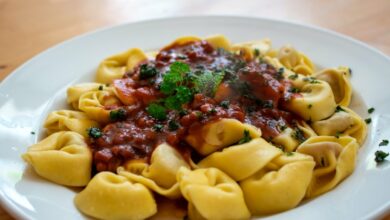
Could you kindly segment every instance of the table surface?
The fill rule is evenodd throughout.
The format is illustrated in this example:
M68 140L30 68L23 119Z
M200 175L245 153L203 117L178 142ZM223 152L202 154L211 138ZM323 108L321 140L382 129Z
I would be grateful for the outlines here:
M276 0L272 1L262 0L248 0L244 1L228 0L200 0L196 1L184 0L146 0L142 1L132 0L36 0L32 1L20 0L0 0L0 81L8 75L18 66L38 53L58 43L77 35L99 28L123 23L162 17L192 15L246 15L288 20L315 25L333 30L360 40L390 55L390 0L385 0L330 0L326 1L320 0ZM0 219L14 219L5 212L0 206ZM390 215L384 219L390 220Z

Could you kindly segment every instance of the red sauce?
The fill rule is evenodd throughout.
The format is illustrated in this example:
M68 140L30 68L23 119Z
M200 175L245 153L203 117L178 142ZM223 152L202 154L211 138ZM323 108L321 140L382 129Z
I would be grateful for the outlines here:
M287 126L294 127L301 119L289 112L282 109L282 103L286 102L293 94L288 92L291 86L288 81L280 78L280 72L270 65L253 60L246 60L241 56L219 49L214 48L205 41L174 45L160 51L155 60L146 61L142 63L133 71L126 74L123 79L116 80L114 84L123 103L126 116L124 120L106 124L103 130L103 136L97 139L90 139L93 154L95 171L115 171L117 167L132 159L140 159L149 160L154 148L165 141L175 147L186 157L190 157L193 151L184 139L187 134L197 129L206 123L224 118L233 118L243 122L251 124L261 129L263 138L271 140L281 132L281 127ZM153 118L145 111L148 104L164 97L159 88L163 75L174 61L186 63L191 67L191 71L210 71L225 70L225 75L213 98L200 93L196 94L190 103L183 105L184 111L180 112L172 110L167 113L167 119L162 121ZM145 79L140 78L140 69L142 64L146 64L158 69L158 75ZM220 105L222 101L226 101L224 105Z

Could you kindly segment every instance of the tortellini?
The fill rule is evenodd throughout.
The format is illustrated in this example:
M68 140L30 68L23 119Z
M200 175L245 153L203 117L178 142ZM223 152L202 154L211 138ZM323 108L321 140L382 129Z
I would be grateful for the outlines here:
M100 89L98 88L102 88L102 90L105 90L107 86L104 85L99 83L83 83L75 85L69 87L67 90L67 101L75 110L79 110L79 102L80 96L87 92L92 91L96 91Z
M216 168L198 169L192 171L186 168L182 167L177 174L177 178L180 185L181 193L188 202L188 215L190 219L246 219L250 217L250 213L246 205L241 189L237 183L227 175Z
M316 163L316 165L311 183L306 196L309 198L314 197L333 189L336 185L353 172L355 165L358 150L359 146L354 138L346 136L337 138L332 136L319 136L310 138L298 147L297 152L309 155L313 157Z
M289 127L286 127L279 135L272 139L272 143L273 143L280 147L285 151L290 152L294 151L299 145L300 144L300 140L299 140L295 137L297 132L301 132L302 136L306 139L310 137L318 135L310 128L310 127L307 123L303 122L302 125L297 124L297 129L293 129Z
M273 146L261 138L256 138L247 143L239 145L235 145L224 149L220 152L216 152L210 155L201 161L198 166L202 168L211 167L217 168L221 170L237 181L244 179L250 176L270 162L274 158L282 154L281 150Z
M207 155L220 149L226 147L230 145L238 142L243 136L244 130L248 130L251 138L256 138L261 136L261 130L249 124L244 124L239 121L235 119L222 119L215 122L208 123L195 132L190 132L186 139L189 144L202 155Z
M349 80L350 72L349 68L343 67L339 67L337 68L333 68L325 69L320 72L315 74L316 78L327 82L331 87L332 91L334 95L335 101L338 105L344 106L348 106L350 103L351 98L352 94L352 89L351 84Z
M86 113L88 117L98 122L103 123L107 123L109 120L109 115L110 111L106 108L109 107L113 107L115 108L122 104L120 102L118 99L112 91L89 91L91 92L87 92L80 96L79 101L79 109Z
M362 144L366 136L367 130L367 126L364 120L360 117L354 112L350 109L345 107L339 107L337 112L336 112L330 117L326 119L312 123L313 128L319 135L323 135L342 136L348 135L355 138L359 144Z
M47 130L49 134L59 131L68 131L68 130L77 132L87 138L87 129L93 127L99 127L99 124L95 121L91 120L85 113L76 111L66 110L62 110L51 112L48 116L45 121L44 126Z
M49 180L62 185L71 186L85 186L89 181L91 176L92 156L88 147L83 137L78 133L70 131L63 131L52 134L38 143L31 146L26 153L22 155L23 159L30 164L39 175Z
M85 214L100 219L144 219L154 215L157 211L157 207L156 202L152 194L144 185L137 183L133 183L124 177L108 172L101 172L94 177L88 184L86 188L75 197L75 204L78 209Z
M318 71L313 63L306 55L289 45L274 49L270 39L266 39L232 44L224 35L214 35L204 38L193 36L180 37L158 51L144 52L136 47L109 57L101 62L96 73L96 83L83 83L71 86L67 89L67 102L73 110L60 110L50 113L44 123L49 136L30 147L22 157L42 177L59 184L74 187L85 187L74 199L75 206L84 214L97 219L147 219L171 218L168 213L180 203L179 211L173 212L175 217L187 216L191 219L247 219L253 216L264 216L288 210L297 206L305 199L310 199L331 190L353 172L359 147L363 144L367 131L367 126L363 119L348 107L351 101L352 91L350 80L350 69L346 67L330 68ZM211 95L201 91L201 87L214 91ZM112 172L97 172L108 166ZM170 211L160 212L165 204ZM187 206L186 211L182 204L185 199Z
M337 106L335 102L333 93L330 86L325 81L316 80L315 83L309 82L301 88L297 88L300 90L296 96L292 97L290 101L287 104L288 109L293 112L297 114L306 120L316 121L324 119L330 116L335 110Z
M118 174L124 176L130 180L134 182L138 182L144 185L157 193L165 196L171 198L176 198L181 196L178 185L176 179L176 174L180 167L184 167L189 168L189 166L180 154L172 147L165 143L158 146L154 151L152 155L150 165L143 162L133 161L135 162L130 162L123 168L118 168Z
M251 213L255 215L261 215L270 214L287 210L293 208L298 205L300 201L304 198L307 189L311 181L315 164L312 158L308 156L299 155L299 153L294 153L290 156L282 155L274 159L268 166L258 171L250 177L240 182L240 185L243 191L246 203Z
M118 79L122 77L127 71L130 71L141 62L148 59L147 55L139 48L133 48L125 52L107 58L101 62L98 68L96 76L96 81L100 83L112 83L114 79Z
M314 68L314 66L312 62L307 56L300 52L299 52L289 45L287 45L279 49L277 56L278 60L287 68L292 70L297 73L305 75L309 75L313 74Z

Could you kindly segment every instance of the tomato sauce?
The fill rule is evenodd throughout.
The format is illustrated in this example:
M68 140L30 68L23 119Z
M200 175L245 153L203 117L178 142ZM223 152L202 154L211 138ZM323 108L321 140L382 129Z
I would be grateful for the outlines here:
M113 81L118 95L123 103L122 109L125 113L125 119L118 121L113 121L105 126L102 131L103 135L99 138L90 140L90 144L93 154L95 171L115 171L117 167L132 159L140 159L148 161L155 147L164 142L176 147L187 159L194 153L192 149L184 140L187 134L207 123L224 118L233 118L245 123L249 123L261 129L263 138L270 141L282 131L281 127L294 127L301 119L295 115L283 109L282 104L295 94L289 92L291 85L281 75L280 71L271 66L256 59L248 60L239 54L232 53L219 48L214 48L205 41L199 41L173 45L161 50L154 60L145 61L132 71L126 74L123 79ZM147 113L147 106L165 97L159 87L163 79L164 74L169 70L170 65L177 61L188 64L192 72L213 71L224 71L224 76L213 96L200 93L195 94L190 102L183 105L181 110L168 110L165 120L157 120ZM157 74L147 78L141 78L140 71L142 64L157 69Z

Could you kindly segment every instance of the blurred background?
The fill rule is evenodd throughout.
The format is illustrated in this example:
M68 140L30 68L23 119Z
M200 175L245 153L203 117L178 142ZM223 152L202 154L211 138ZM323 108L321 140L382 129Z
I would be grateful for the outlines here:
M0 81L8 75L17 67L38 53L56 44L75 36L104 27L125 23L165 17L196 15L231 15L264 17L314 25L333 30L364 42L380 50L390 56L390 0L272 0L193 0L87 0L0 0ZM12 219L4 210L0 207L0 219Z

